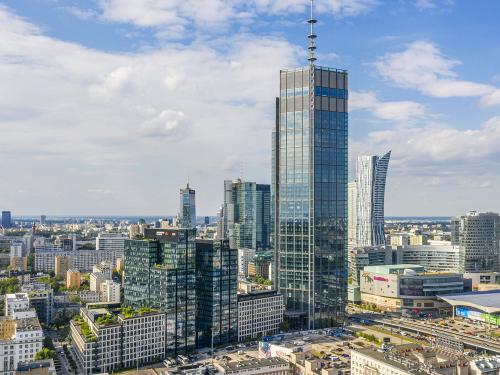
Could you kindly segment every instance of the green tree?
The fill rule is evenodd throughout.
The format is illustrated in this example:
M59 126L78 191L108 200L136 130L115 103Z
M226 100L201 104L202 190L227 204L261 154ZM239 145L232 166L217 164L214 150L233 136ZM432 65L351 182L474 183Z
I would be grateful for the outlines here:
M18 293L20 290L19 282L17 278L13 277L15 278L9 278L1 280L0 281L0 295L4 295L10 293Z
M52 359L56 359L57 355L56 351L46 348L44 348L35 354L35 360L41 360Z

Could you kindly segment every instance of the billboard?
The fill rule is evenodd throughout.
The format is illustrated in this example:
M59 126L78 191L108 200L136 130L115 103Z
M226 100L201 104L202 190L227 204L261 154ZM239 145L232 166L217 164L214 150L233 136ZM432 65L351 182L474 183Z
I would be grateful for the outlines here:
M472 310L466 307L456 307L456 316L457 316L477 321L485 322L491 324L499 326L500 324L500 316L481 312L476 310Z

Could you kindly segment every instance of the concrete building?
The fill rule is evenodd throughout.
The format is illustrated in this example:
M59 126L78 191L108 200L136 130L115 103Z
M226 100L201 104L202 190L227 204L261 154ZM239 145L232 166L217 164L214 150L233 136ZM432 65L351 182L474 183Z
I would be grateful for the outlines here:
M242 295L238 295L238 341L244 341L248 339L254 339L259 336L271 335L279 332L281 323L283 322L283 296L276 291L265 291Z
M452 220L452 242L459 245L462 265L463 265L462 272L500 272L500 216L496 213L482 213L471 211L465 215Z
M128 238L127 234L123 233L106 233L100 232L96 239L96 251L114 252L116 259L123 259L124 255L124 241Z
M256 254L256 250L254 249L242 248L243 249L238 249L238 274L241 276L247 277L248 275L248 267L249 263L253 260L253 258Z
M223 375L291 375L291 364L286 360L279 357L272 357L270 358L262 358L239 361L227 362L219 362L215 364L215 366L219 373Z
M1 218L1 225L2 227L7 229L12 227L12 223L11 212L9 211L2 211Z
M357 194L356 205L357 209L356 213L357 225L356 246L370 246L385 245L385 237L384 230L385 220L384 211L386 178L391 152L391 151L382 156L361 155L357 159L357 175L356 184Z
M66 274L66 287L69 288L79 288L81 285L81 275L79 271L75 270L69 269Z
M126 368L140 366L150 363L160 362L165 356L165 333L166 327L165 314L147 309L134 310L130 309L89 309L81 308L80 315L71 321L70 326L73 344L79 364L83 370L83 374L102 373L111 372Z
M111 280L105 280L100 286L101 302L114 303L120 303L121 299L121 287L120 283L115 282Z
M26 272L28 269L28 258L26 257L11 256L10 259L10 270L13 271L22 271Z
M103 261L111 262L111 264L116 264L116 259L115 252L106 250L88 250L82 249L73 251L71 250L65 250L58 246L51 245L35 245L35 271L49 273L47 272L55 271L55 256L61 256L72 257L72 268L80 270L82 272L92 272L93 266Z
M72 257L68 255L56 255L54 258L54 272L56 277L66 278L68 270L72 269L73 267Z
M448 272L461 273L460 257L460 251L459 246L452 246L450 242L444 241L437 241L433 244L427 245L411 245L399 247L393 250L397 253L396 255L397 263L414 264L424 266L427 271L432 272Z
M349 249L353 248L353 247L357 246L357 211L357 181L353 181L348 183L348 243Z
M18 375L57 375L57 372L54 363L52 359L48 360L43 360L24 362L19 362L15 374Z
M90 290L94 292L100 292L101 288L101 284L107 280L103 273L99 272L94 273L94 272L90 274L89 279L90 286Z
M463 275L454 273L426 273L423 266L405 264L397 265L375 266L365 267L361 274L360 290L362 303L373 305L385 311L391 311L410 316L425 314L435 315L449 310L449 306L438 299L436 295L462 293L464 289Z
M33 361L36 353L42 349L43 337L43 331L37 318L35 310L22 310L14 313L14 317L4 317L0 318L0 373L6 375L15 375L19 363Z
M107 281L112 279L112 263L108 261L103 261L93 266L92 271L94 273L101 273Z
M15 310L24 310L29 309L30 305L28 295L27 293L17 293L13 294L6 294L5 297L4 310L4 316L13 318Z
M445 352L440 352L430 349L425 349L419 345L411 344L398 346L388 351L380 351L373 348L357 350L351 350L351 375L417 375L470 375L469 366L467 358L448 354Z
M48 325L50 325L52 322L54 314L54 294L52 288L45 286L47 285L32 285L29 291L27 291L30 303L30 307L36 309L37 316L41 323Z

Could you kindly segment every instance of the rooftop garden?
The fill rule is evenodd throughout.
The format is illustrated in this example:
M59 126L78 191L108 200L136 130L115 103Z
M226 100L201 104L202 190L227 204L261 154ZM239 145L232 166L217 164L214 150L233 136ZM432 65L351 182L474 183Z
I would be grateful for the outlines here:
M146 307L138 308L140 309L135 309L128 307L126 307L119 310L121 315L126 319L132 318L149 314L157 312L157 310L151 309Z
M103 327L117 324L118 322L117 316L112 314L106 314L108 315L99 316L95 321L95 322L98 326Z
M76 316L72 319L75 324L79 329L81 334L87 342L94 342L98 339L97 338L92 331L91 331L89 326L85 320L80 316Z

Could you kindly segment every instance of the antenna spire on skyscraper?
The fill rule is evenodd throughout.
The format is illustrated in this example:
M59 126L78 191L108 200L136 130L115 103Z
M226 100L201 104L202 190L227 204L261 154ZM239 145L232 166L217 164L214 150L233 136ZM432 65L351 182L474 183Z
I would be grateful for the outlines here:
M314 8L314 0L311 0L310 3L311 4L310 11L310 20L309 18L308 22L310 25L310 33L308 37L310 41L309 46L309 56L308 60L312 66L316 60L315 53L316 48L315 44L315 40L318 36L314 34L314 26L317 22L317 20L313 18L315 17L313 12Z

